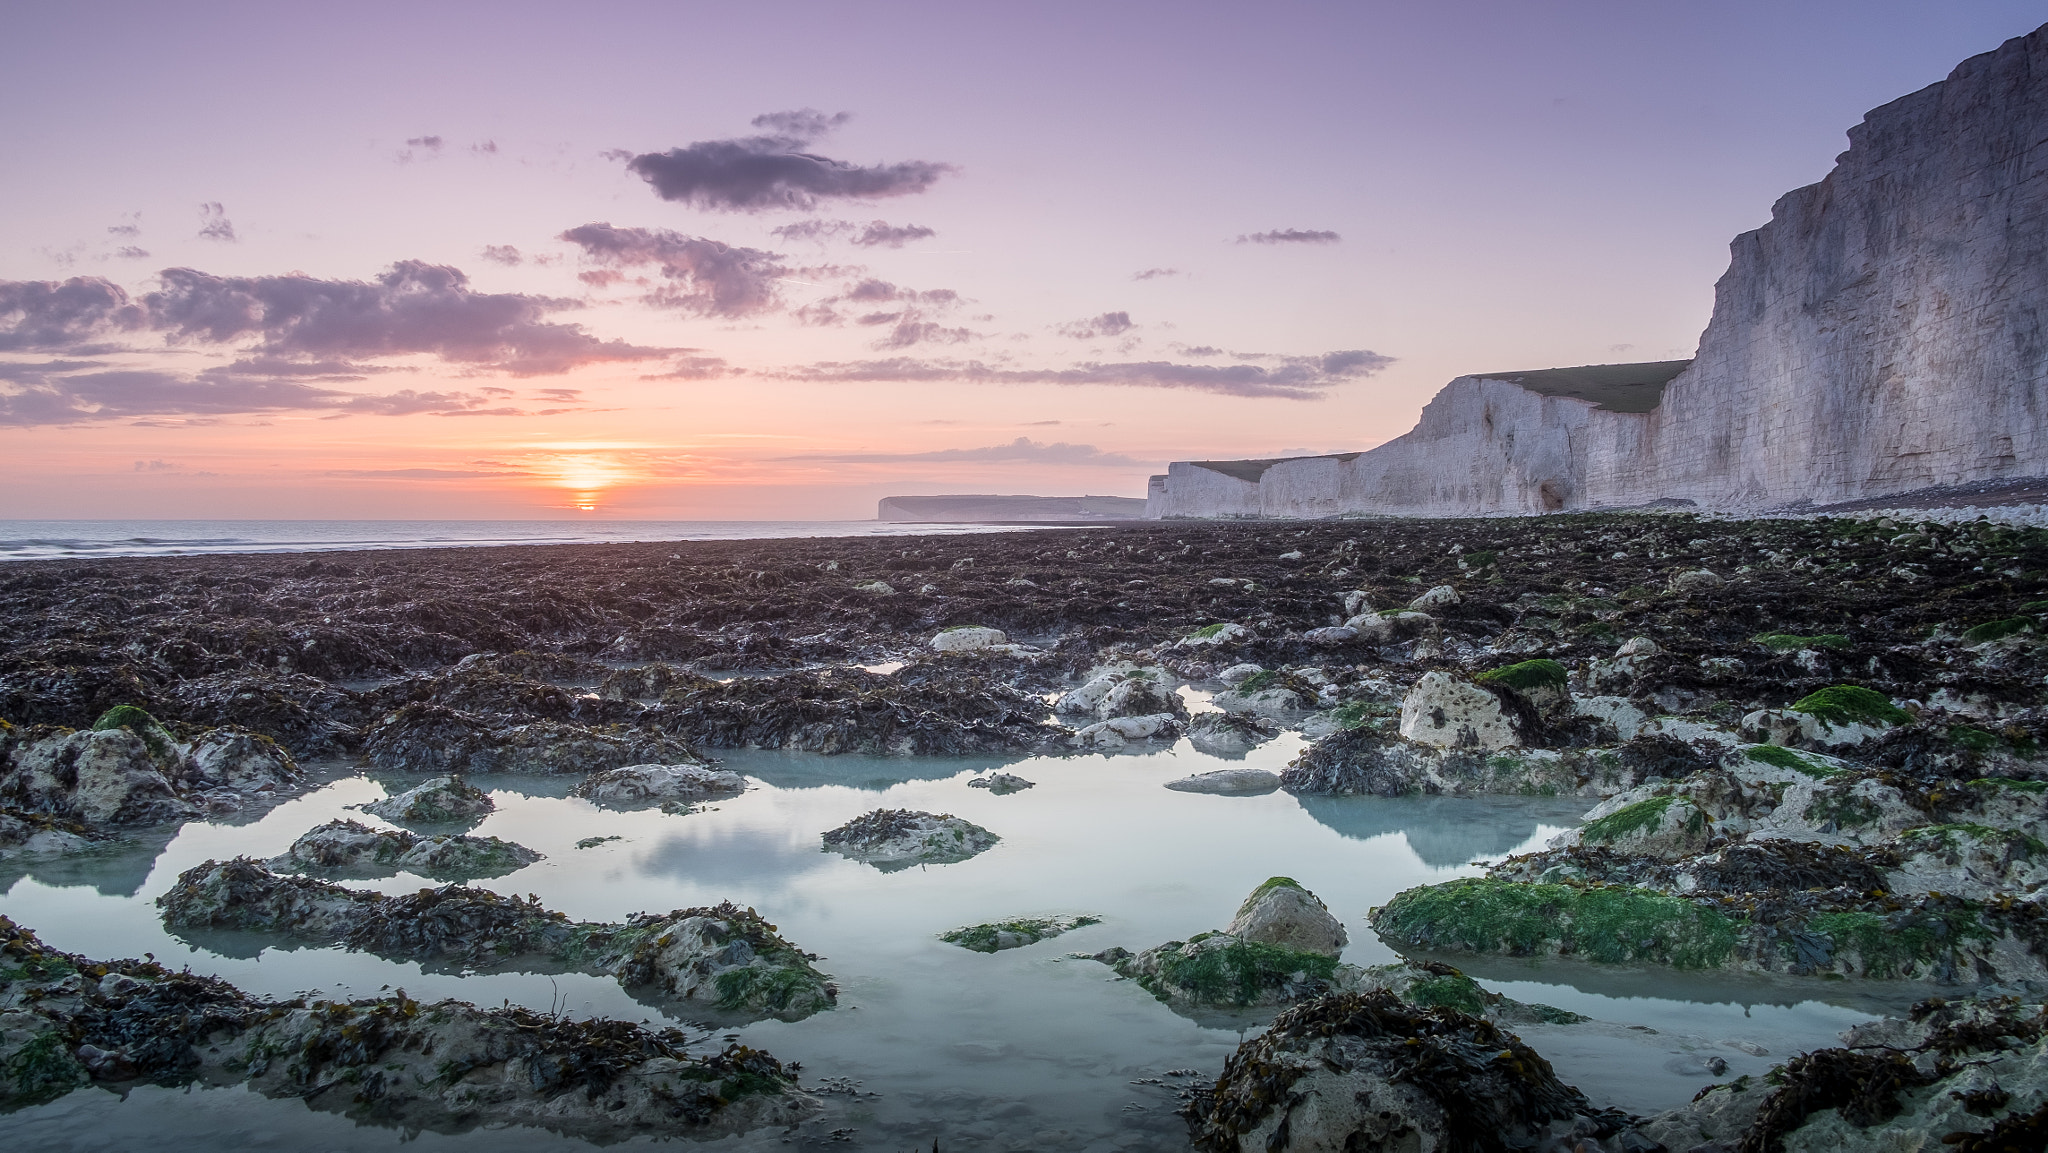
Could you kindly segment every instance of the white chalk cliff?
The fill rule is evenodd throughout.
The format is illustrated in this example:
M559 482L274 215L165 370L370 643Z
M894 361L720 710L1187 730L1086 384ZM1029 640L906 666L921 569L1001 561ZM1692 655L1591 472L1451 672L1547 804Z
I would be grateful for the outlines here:
M1780 198L1767 225L1738 237L1693 361L1476 375L1456 378L1427 405L1413 431L1368 452L1281 460L1177 462L1150 484L1146 516L1485 515L1633 506L1665 498L1731 511L1858 500L1934 486L2048 475L2048 59L2048 26L1960 64L1946 80L1869 112L1827 178Z

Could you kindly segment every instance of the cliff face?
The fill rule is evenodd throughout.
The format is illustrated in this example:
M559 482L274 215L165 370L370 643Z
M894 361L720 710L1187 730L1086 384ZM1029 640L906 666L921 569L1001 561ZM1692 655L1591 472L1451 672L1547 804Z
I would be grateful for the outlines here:
M2048 474L2048 42L2046 27L1961 64L1947 80L1870 112L1825 180L1782 197L1765 226L1737 238L1695 361L1663 386L1661 402L1646 409L1595 389L1573 395L1544 372L1460 377L1428 404L1414 431L1366 453L1261 463L1254 494L1237 493L1208 512L1214 483L1178 487L1180 464L1156 482L1147 515L1499 514L1638 504L1661 498L1688 499L1710 508L1744 509L1881 496L1934 485Z

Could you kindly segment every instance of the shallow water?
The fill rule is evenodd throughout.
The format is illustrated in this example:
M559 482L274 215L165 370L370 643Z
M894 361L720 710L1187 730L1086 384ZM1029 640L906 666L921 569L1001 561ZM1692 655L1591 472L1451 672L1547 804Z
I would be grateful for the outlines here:
M923 524L869 521L736 521L488 520L464 521L310 520L0 520L0 561L123 556L181 556L221 554L638 542L925 535L1011 531L1032 528L1077 527L1058 524Z
M754 784L748 793L690 814L605 811L566 796L571 780L479 775L500 806L477 830L538 849L547 859L481 886L540 897L547 906L590 921L730 900L757 908L840 982L840 1008L800 1022L710 1028L803 1064L806 1085L852 1078L861 1095L831 1094L829 1113L792 1140L885 1151L927 1146L1009 1149L1186 1149L1168 1070L1214 1072L1259 1018L1188 1020L1094 962L1066 956L1119 944L1135 950L1225 924L1244 895L1271 874L1291 875L1323 897L1353 935L1345 960L1371 965L1395 958L1364 924L1365 911L1407 887L1479 872L1470 862L1532 849L1574 823L1587 801L1549 799L1218 797L1165 790L1164 781L1232 764L1280 769L1302 746L1292 733L1232 762L1179 746L1150 753L1005 761L865 758L736 751L724 760ZM340 815L381 823L346 809L421 778L342 776L248 824L190 823L173 837L109 857L0 868L0 909L57 947L97 957L141 955L221 976L256 994L360 996L398 985L412 995L659 1021L612 980L577 974L423 972L420 966L330 949L274 948L271 938L223 933L183 941L164 930L151 903L183 870L211 857L278 854L302 831ZM1645 1112L1679 1105L1706 1082L1764 1070L1909 994L1849 997L1816 985L1635 976L1585 967L1498 961L1466 967L1502 993L1599 1017L1600 1024L1522 1029L1523 1036L1596 1101ZM235 1090L146 1089L121 1097L90 1089L10 1118L18 1148L387 1148L410 1137ZM819 833L878 806L955 813L999 833L1001 844L968 862L887 872L820 851ZM1097 914L1105 922L1029 947L986 956L941 943L936 935L961 925L1055 912ZM489 1130L456 1135L415 1134L419 1148L577 1149L581 1144L532 1130ZM971 776L998 766L1038 785L1005 797L966 787ZM718 1143L782 1147L779 1129ZM429 882L404 876L365 885L399 893ZM1712 1054L1729 1063L1719 1079L1702 1062ZM574 844L592 835L621 838L584 850Z

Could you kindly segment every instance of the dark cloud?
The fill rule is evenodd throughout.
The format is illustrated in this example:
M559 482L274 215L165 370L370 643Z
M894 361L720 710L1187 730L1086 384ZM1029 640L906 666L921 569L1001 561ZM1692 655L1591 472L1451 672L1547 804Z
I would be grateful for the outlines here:
M143 298L153 325L174 340L223 343L256 338L258 353L286 357L353 359L421 354L521 375L554 374L587 364L652 359L670 351L598 339L578 325L547 321L547 314L574 306L565 301L519 294L489 294L470 291L466 276L454 267L400 260L373 282L324 280L301 276L219 277L189 269L167 269L160 275L165 288Z
M225 242L235 242L239 239L232 223L227 217L223 205L219 202L208 202L200 205L201 227L197 235L199 238Z
M1375 374L1392 362L1392 358L1364 350L1346 350L1313 357L1273 357L1270 364L1199 365L1164 362L1083 363L1060 369L1015 369L992 366L980 361L923 360L905 357L855 362L823 362L767 374L786 379L823 382L946 382L1008 384L1096 385L1194 391L1249 398L1318 399L1340 385Z
M140 235L141 230L138 224L127 223L107 227L107 232L112 235L127 238L133 238Z
M495 263L511 266L523 263L523 255L517 247L509 245L485 245L480 252L481 258Z
M332 407L346 395L299 382L234 377L204 379L151 371L106 371L46 377L39 381L22 383L13 394L0 393L0 425L22 426L73 423L135 417L220 415Z
M779 279L790 273L777 254L659 229L617 228L600 221L563 232L559 238L582 247L588 259L611 266L656 265L671 284L653 291L648 302L706 315L739 318L780 309Z
M60 350L78 352L91 343L143 328L148 321L145 309L131 300L122 288L100 277L75 277L62 281L0 281L0 351Z
M444 142L442 137L438 135L428 135L409 139L405 143L411 147L420 147L436 151L442 147Z
M1126 311L1104 312L1098 316L1057 326L1057 331L1064 336L1082 340L1097 339L1118 336L1135 327Z
M1181 276L1181 271L1175 268L1156 267L1138 271L1131 276L1132 281L1143 281L1161 278Z
M946 164L918 161L862 166L810 153L803 149L846 121L847 114L826 115L811 109L764 114L752 121L765 135L698 142L663 152L631 156L626 166L649 183L660 198L703 209L729 211L809 210L825 199L874 199L922 192L952 168Z
M773 229L772 234L791 241L809 240L821 243L829 239L844 238L857 246L899 248L910 242L930 238L938 234L933 229L918 225L893 225L881 220L871 221L864 225L844 220L807 220Z
M1339 242L1342 237L1335 231L1282 229L1237 236L1236 242L1240 244L1250 243L1271 245L1288 243L1329 244Z
M951 449L912 453L869 453L807 454L776 458L781 461L832 463L959 462L996 462L1019 461L1047 464L1072 464L1118 466L1137 466L1145 463L1119 453L1106 453L1092 445L1036 442L1023 436L1007 444L977 448Z

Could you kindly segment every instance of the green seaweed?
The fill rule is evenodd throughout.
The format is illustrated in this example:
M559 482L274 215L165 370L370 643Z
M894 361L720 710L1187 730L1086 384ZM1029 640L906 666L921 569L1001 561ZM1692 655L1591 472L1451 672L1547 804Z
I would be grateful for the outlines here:
M8 1082L0 1099L12 1106L38 1104L54 1100L89 1082L90 1077L73 1055L62 1032L54 1027L33 1037L0 1064L0 1073Z
M1611 843L1636 832L1656 826L1662 821L1666 812L1679 798L1672 796L1661 796L1630 804L1606 816L1587 823L1581 831L1583 841L1597 843Z
M1483 1014L1487 1007L1487 993L1474 981L1461 973L1427 977L1414 981L1401 994L1402 998L1412 1004L1423 1008L1448 1007L1476 1016Z
M1951 725L1948 730L1948 736L1960 747L1971 752L1982 754L1995 750L2001 743L2000 739L1994 734L1986 730L1966 725Z
M1924 966L1947 957L1966 938L1988 939L1992 935L1969 909L1956 909L1943 916L1923 914L1902 918L1855 910L1817 915L1808 922L1808 931L1828 936L1838 952L1855 951L1862 961L1863 975L1879 979L1912 977Z
M1999 829L1975 823L1948 823L1920 826L1899 834L1901 842L1933 841L1946 851L1954 851L1962 838L1989 845L2005 845L2030 859L2048 854L2048 844L2018 830Z
M92 725L93 732L126 729L142 740L152 757L159 761L168 761L175 758L175 750L161 724L147 711L132 705L118 705L107 710Z
M1700 908L1683 899L1636 887L1538 884L1471 878L1406 890L1372 913L1371 921L1380 932L1420 947L1527 956L1553 951L1603 963L1655 962L1686 970L1722 966L1733 957L1739 923L1716 910Z
M1202 626L1187 634L1187 639L1209 640L1215 637L1227 627L1228 622L1224 622Z
M1337 706L1326 715L1342 729L1354 729L1366 724L1375 715L1368 702L1354 701Z
M1246 678L1238 684L1236 691L1243 693L1254 692L1269 687L1278 681L1280 675L1274 670L1263 670Z
M1538 658L1490 670L1475 677L1476 684L1495 685L1520 691L1527 691L1541 688L1564 689L1568 680L1568 674L1564 666L1554 660Z
M1747 759L1802 774L1815 779L1824 779L1839 774L1842 770L1812 762L1791 749L1774 745L1757 745L1749 748L1746 752Z
M1093 916L1080 916L1071 918L1023 918L1002 922L981 924L954 930L941 935L940 940L975 952L994 953L1001 949L1000 934L1007 933L1027 939L1017 947L1058 936L1070 930L1102 923L1101 919Z
M817 994L819 987L816 974L806 967L750 966L726 970L714 979L719 1007L730 1010L751 1009L779 1012L790 1009L798 996Z
M2033 621L2023 617L2013 617L1986 622L1975 626L1965 631L1961 636L1964 643L1974 645L1999 640L2029 629L2033 627Z
M1234 939L1227 945L1213 949L1171 951L1161 955L1161 977L1165 983L1188 992L1194 1000L1212 1004L1243 1006L1254 1003L1265 990L1280 986L1296 973L1304 973L1325 981L1335 974L1338 959L1323 954L1298 951L1263 943ZM1190 940L1190 945L1206 938L1206 934Z
M1791 705L1792 710L1805 713L1834 725L1843 725L1859 722L1888 725L1905 724L1912 720L1911 714L1895 705L1884 695L1868 688L1852 685L1836 685L1817 690Z
M2048 781L2026 780L2000 777L1977 778L1966 783L1972 786L2002 788L2037 795L2048 791Z

